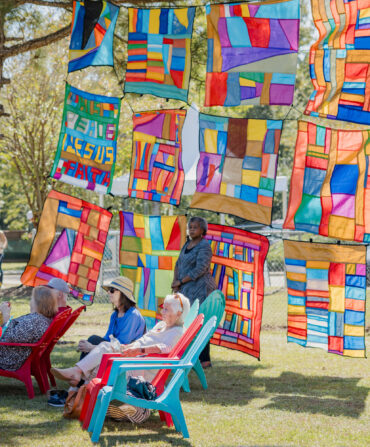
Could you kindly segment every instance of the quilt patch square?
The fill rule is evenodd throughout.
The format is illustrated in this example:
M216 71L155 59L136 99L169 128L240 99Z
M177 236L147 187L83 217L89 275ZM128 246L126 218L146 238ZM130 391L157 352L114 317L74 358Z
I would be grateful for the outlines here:
M115 167L117 148L117 141L120 113L120 98L97 95L85 92L66 84L65 97L61 129L55 159L51 173L51 177L67 183L100 193L109 193L111 189Z
M205 106L235 106L249 104L256 105L260 104L269 105L290 105L293 100L296 71L299 33L300 9L299 0L282 0L247 3L216 4L206 6L208 47Z
M114 31L119 12L119 7L104 0L100 2L88 1L73 1L72 25L69 52L69 56L68 73L85 68L89 66L114 66L113 51L113 43Z
M211 341L214 344L241 351L258 358L260 357L260 344L259 340L261 324L264 290L263 268L269 245L267 237L240 229L213 224L209 224L206 238L210 243L213 255L212 259L211 270L216 282L217 288L225 294L226 304L224 316Z
M187 102L191 64L191 41L195 11L195 7L175 8L147 9L129 8L128 58L126 71L125 92L130 92L142 94L148 93L160 97L178 99Z
M286 272L288 291L288 328L287 332L288 342L294 342L305 347L317 347L325 350L330 353L352 357L365 357L365 326L364 311L366 303L366 247L362 246L308 243L284 240L284 248ZM356 275L357 271L362 271L363 275ZM346 287L346 283L354 285Z
M370 137L370 130L348 130L334 129L300 121L298 128L298 133L291 181L289 207L284 224L284 228L306 231L334 238L360 242L370 241L370 212L369 203L370 195L368 142Z
M196 190L189 207L207 209L217 212L233 214L248 220L269 224L271 220L271 213L275 183L279 145L282 126L282 121L219 117L204 114L200 114L199 125L199 134L200 156L197 167L197 179Z
M21 277L22 284L33 287L47 284L50 279L54 277L61 278L72 286L71 293L83 301L92 302L94 296L107 236L112 215L109 211L77 198L52 190L46 198L28 263ZM59 226L61 231L56 232Z
M163 110L138 113L133 114L133 147L129 185L129 196L144 199L177 205L180 203L185 176L182 161L182 130L186 114L186 110Z
M365 1L354 1L338 0L334 2L323 2L319 0L312 0L312 12L315 25L319 32L319 38L311 47L309 59L310 69L310 74L314 90L307 104L304 114L319 117L353 122L370 125L370 58L369 54L370 46L370 9Z
M171 293L171 286L175 265L181 249L186 239L186 216L149 216L128 212L120 211L120 263L122 275L129 277L134 283L137 305L145 319L148 330L152 328L160 317L160 306L163 302L166 295Z

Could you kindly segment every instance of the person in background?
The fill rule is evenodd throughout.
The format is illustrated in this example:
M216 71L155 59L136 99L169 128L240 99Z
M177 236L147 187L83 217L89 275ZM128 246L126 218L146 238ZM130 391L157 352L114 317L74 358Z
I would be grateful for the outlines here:
M167 295L164 301L162 309L162 316L163 320L156 324L153 329L137 340L127 345L121 345L117 347L118 351L122 353L124 357L135 357L139 355L163 353L169 353L173 348L181 337L183 333L183 329L184 320L190 309L190 304L188 299L180 293L172 295ZM70 386L75 386L82 379L88 381L92 380L96 375L103 354L114 352L114 349L111 343L103 342L94 348L86 357L81 360L73 367L65 369L51 368L51 372L56 378L70 382ZM157 370L130 371L127 376L143 376L145 380L151 382L157 373Z
M1 288L3 281L3 275L2 264L4 256L4 252L8 245L8 242L6 237L3 231L1 229L0 232L0 288Z
M128 344L139 338L144 334L146 326L144 318L136 307L136 301L134 295L134 287L132 281L126 277L120 276L111 281L108 285L104 285L103 289L107 291L114 310L111 316L109 326L106 334L102 337L98 335L92 335L86 340L81 340L78 346L78 350L82 352L81 359L85 356L97 345L103 342L110 342L110 336L115 338L122 344Z
M211 247L208 241L203 238L207 232L208 226L207 221L200 217L191 217L188 223L188 230L189 238L182 248L181 252L175 266L174 277L172 284L172 288L174 292L180 292L189 298L191 305L197 298L201 304L209 294L218 288L211 273L210 268L212 253ZM203 368L211 367L210 350L210 343L207 343L199 358Z
M48 328L53 318L58 312L57 302L55 296L49 288L42 286L38 286L33 289L30 305L30 313L11 320L7 328L2 337L1 342L16 343L34 343L40 340ZM11 371L19 369L31 353L32 348L20 346L0 346L0 369ZM10 303L1 303L0 310L3 315L3 323L7 323L10 317Z
M69 292L70 294L70 289L68 285L63 279L59 278L54 278L50 279L46 287L53 289L58 305L58 313L59 313L69 308L71 307L67 305L67 299Z

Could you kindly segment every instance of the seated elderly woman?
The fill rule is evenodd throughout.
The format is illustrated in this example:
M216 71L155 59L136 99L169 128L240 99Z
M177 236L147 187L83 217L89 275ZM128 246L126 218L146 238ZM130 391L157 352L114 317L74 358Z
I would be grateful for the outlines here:
M40 340L48 328L53 318L58 312L57 301L51 289L43 286L33 288L30 304L30 313L17 318L10 321L1 339L1 342L16 343L34 343ZM29 356L32 350L31 348L20 346L0 346L0 369L11 371L19 369ZM10 303L3 303L0 306L0 311L2 312L4 326L10 318Z
M132 343L127 345L120 345L118 350L126 357L134 357L140 355L148 354L169 353L173 348L181 337L183 333L183 328L184 320L190 308L189 300L183 294L177 293L173 295L167 295L164 301L162 311L162 316L163 320L156 324L153 329L149 331L140 338ZM103 342L93 349L86 357L81 360L72 368L63 369L51 368L51 372L56 378L67 381L73 386L77 385L81 379L88 381L95 377L101 360L104 353L110 353L115 351L114 345L108 342ZM150 370L145 371L135 371L135 375L142 375L146 381L150 381L154 378L156 371Z

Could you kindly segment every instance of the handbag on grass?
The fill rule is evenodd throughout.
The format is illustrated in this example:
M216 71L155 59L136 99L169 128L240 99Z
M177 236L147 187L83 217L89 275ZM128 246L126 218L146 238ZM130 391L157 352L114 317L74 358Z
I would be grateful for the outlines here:
M86 385L82 385L78 390L69 391L66 400L64 407L63 417L71 419L79 419L81 412L86 393Z

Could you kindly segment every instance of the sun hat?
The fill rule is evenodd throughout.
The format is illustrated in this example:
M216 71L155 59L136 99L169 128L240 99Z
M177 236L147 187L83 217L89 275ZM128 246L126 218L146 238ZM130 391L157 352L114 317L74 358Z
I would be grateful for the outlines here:
M128 299L136 304L136 300L133 293L134 291L134 286L132 282L129 278L123 276L119 276L111 281L110 283L102 286L104 290L109 291L110 287L118 290L122 292Z
M70 289L66 282L63 279L55 277L48 281L47 287L58 290L64 293L70 293Z

